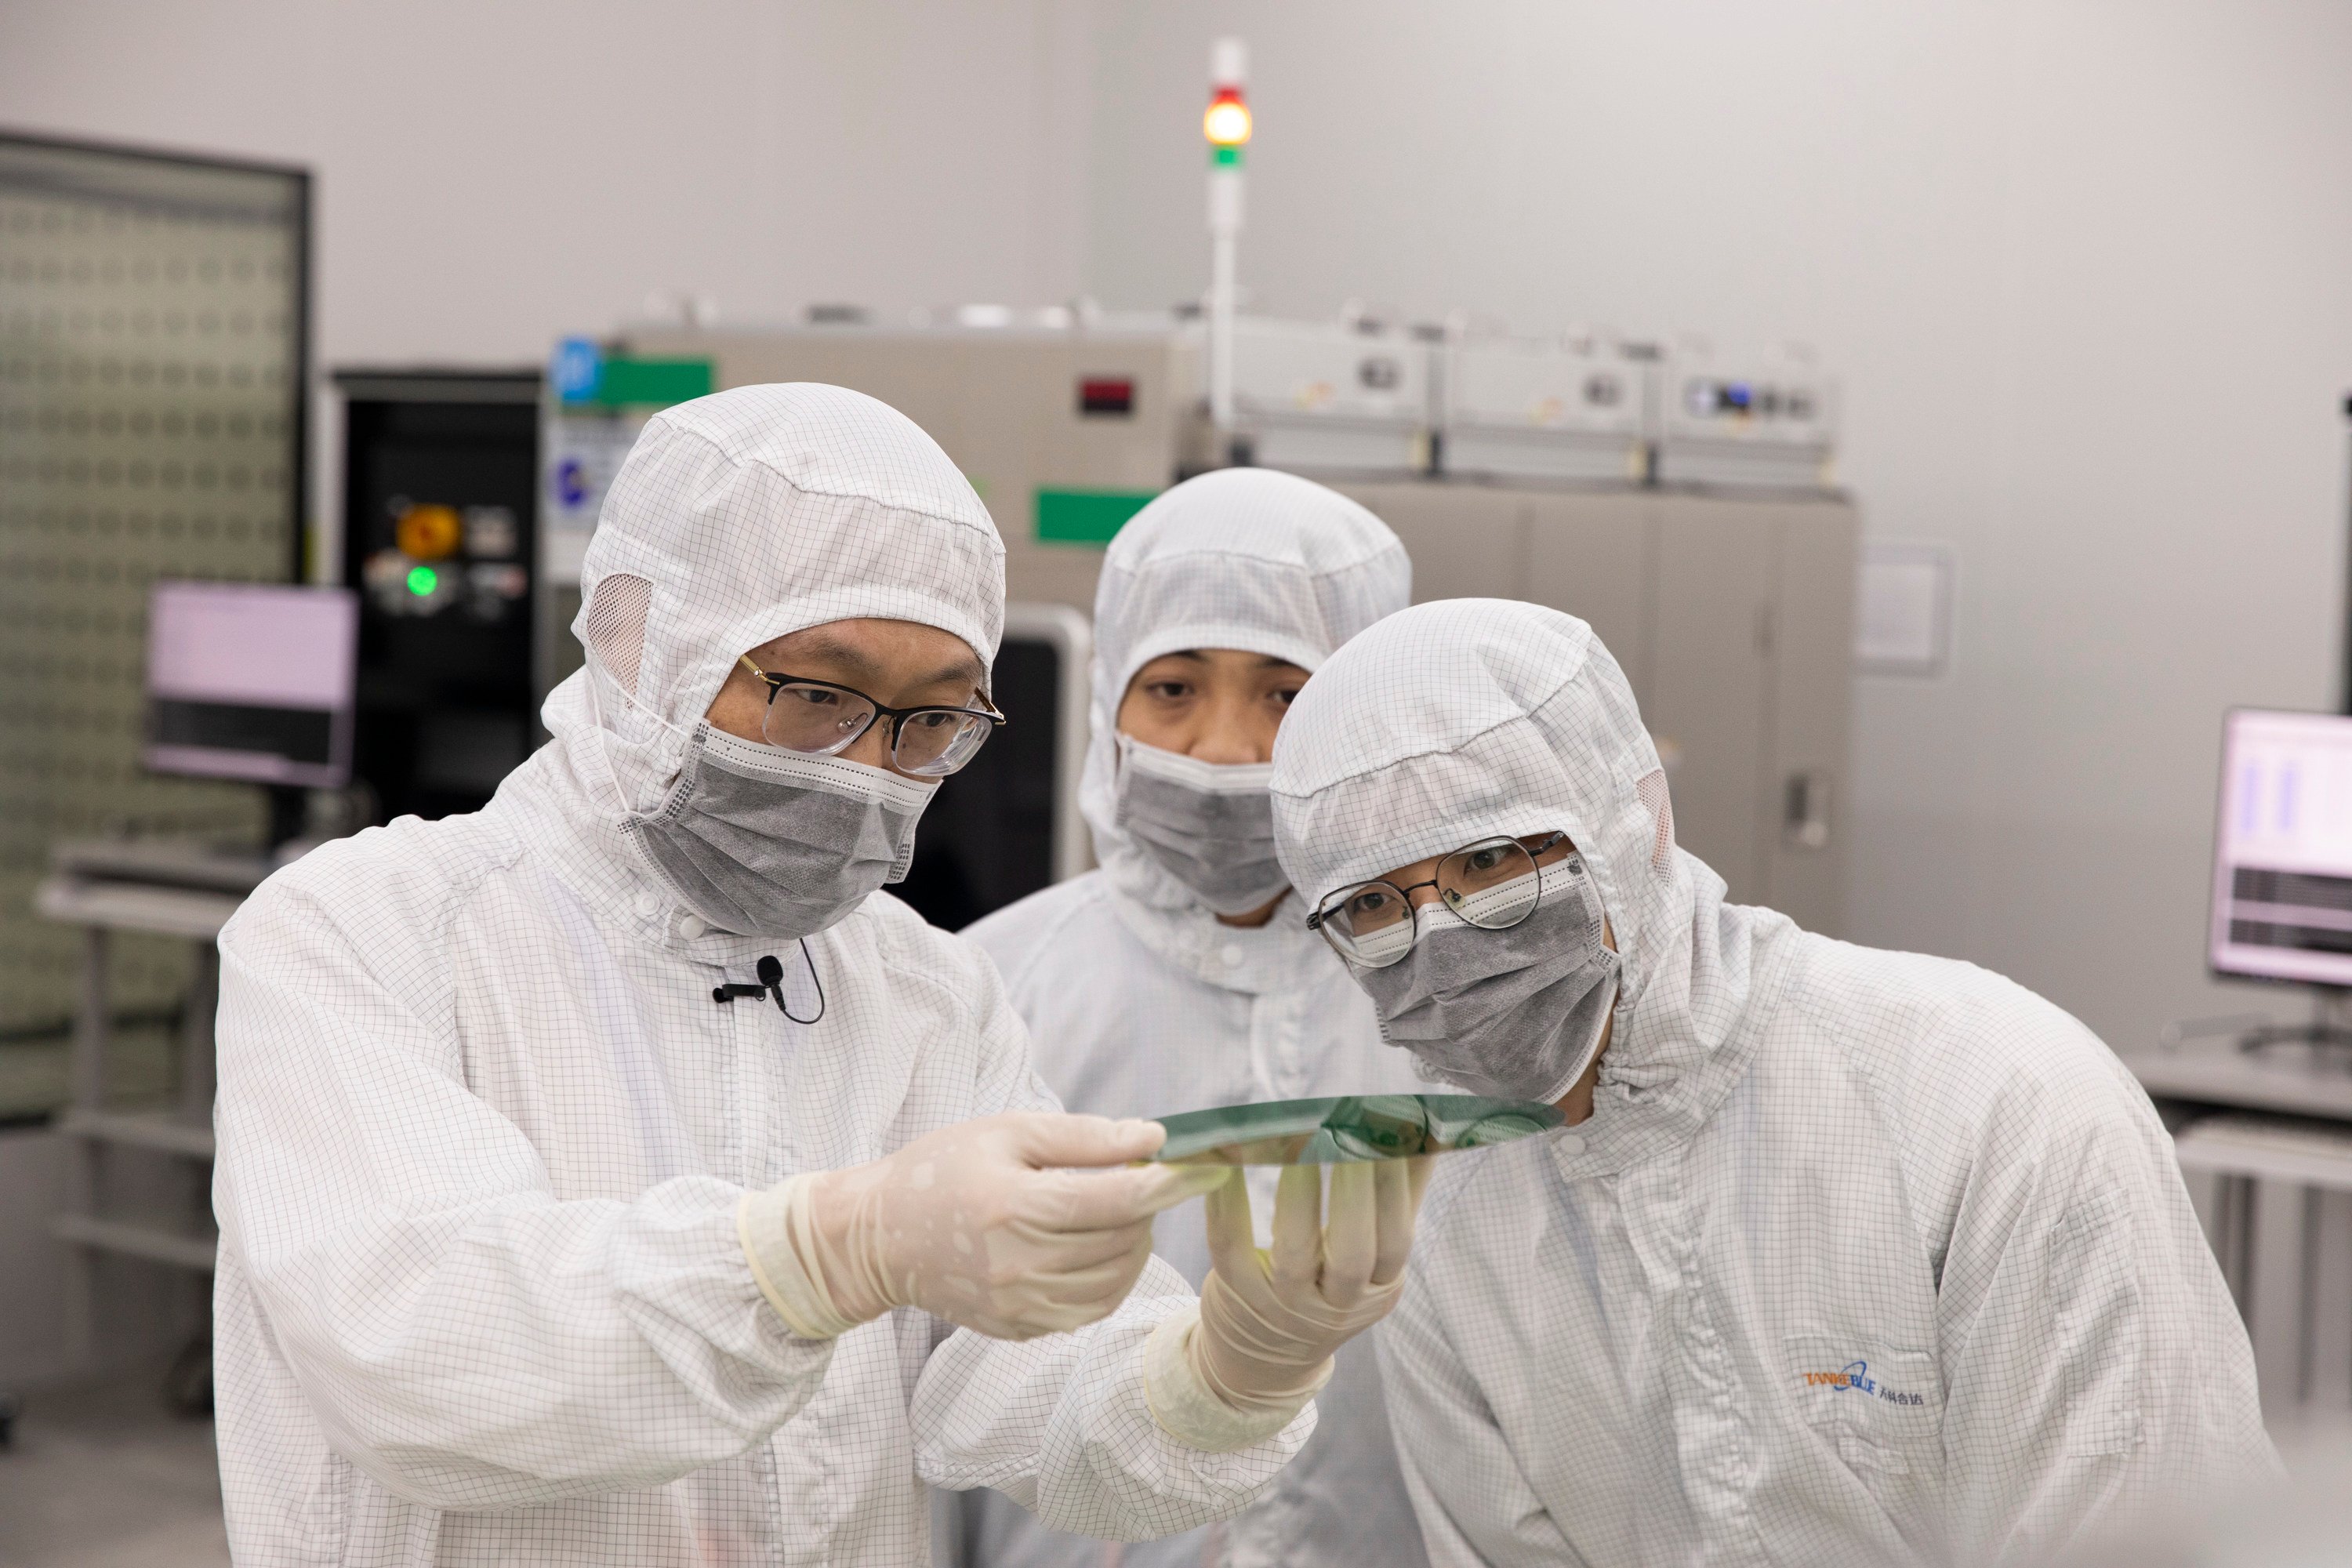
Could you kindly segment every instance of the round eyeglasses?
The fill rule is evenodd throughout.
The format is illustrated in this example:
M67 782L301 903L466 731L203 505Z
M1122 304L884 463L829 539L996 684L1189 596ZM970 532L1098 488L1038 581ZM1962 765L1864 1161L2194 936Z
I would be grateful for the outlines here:
M1402 887L1381 879L1342 888L1322 899L1307 921L1346 960L1363 968L1385 968L1402 960L1418 937L1411 895L1421 888L1433 886L1446 909L1468 924L1488 931L1507 930L1526 921L1536 910L1540 891L1539 858L1568 840L1566 833L1555 832L1530 845L1507 836L1480 840L1441 858L1432 879Z
M993 730L1007 721L997 712L944 706L892 709L845 685L761 671L746 655L740 662L770 688L761 732L768 743L788 751L816 755L835 755L856 742L879 720L889 722L890 761L898 771L918 776L939 777L957 772L971 762Z

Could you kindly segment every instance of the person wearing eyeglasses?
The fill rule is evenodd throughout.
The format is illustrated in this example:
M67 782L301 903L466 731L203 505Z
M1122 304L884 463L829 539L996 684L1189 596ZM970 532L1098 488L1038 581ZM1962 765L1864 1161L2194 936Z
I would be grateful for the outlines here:
M1058 1527L1119 1540L1165 1537L1232 1514L1260 1494L1314 1430L1313 1395L1332 1353L1393 1302L1411 1233L1410 1193L1362 1184L1263 1249L1234 1254L1219 1289L1247 1310L1202 1312L1184 1279L1150 1256L1151 1219L1219 1174L1144 1163L1165 1139L1157 1123L1064 1113L1031 1068L1026 1034L986 956L890 898L930 794L1006 721L988 696L1003 614L1003 545L970 483L910 421L858 393L802 384L739 388L655 416L615 478L583 567L584 667L549 698L546 744L476 815L399 822L316 850L261 887L222 931L215 1352L223 1502L239 1563L913 1563L925 1557L930 1485L1000 1487Z
M1239 468L1195 476L1152 500L1124 526L1106 552L1096 604L1092 731L1079 796L1100 867L988 916L965 931L1003 970L1011 1003L1031 1026L1038 1071L1070 1109L1124 1118L1308 1096L1410 1093L1426 1089L1406 1054L1383 1047L1370 1007L1317 936L1276 857L1267 786L1276 731L1308 677L1349 637L1410 602L1411 562L1391 530L1360 504L1307 479ZM1359 1339L1336 1359L1316 1436L1253 1508L1204 1531L1126 1549L1123 1568L1231 1563L1406 1568L1425 1562L1398 1470L1372 1349ZM961 1500L960 1568L1101 1568L1105 1544L1055 1530L997 1491L972 1491ZM1156 1227L1159 1255L1205 1287L1218 1249L1197 1218L1177 1212ZM1247 1206L1219 1205L1226 1247L1250 1244ZM1252 1172L1256 1214L1271 1219L1280 1203L1273 1169ZM1370 1168L1337 1166L1352 1182Z
M1279 859L1394 1042L1465 1089L1557 1104L1566 1127L1439 1166L1404 1296L1380 1338L1392 1423L1433 1563L1620 1568L1695 1563L2040 1563L2084 1537L2273 1472L2247 1338L2190 1208L2164 1130L2130 1074L2085 1027L2035 994L1970 964L1832 942L1769 910L1730 904L1721 878L1676 842L1667 780L1622 669L1585 622L1532 604L1455 599L1401 612L1343 646L1300 693L1276 742L1272 792Z

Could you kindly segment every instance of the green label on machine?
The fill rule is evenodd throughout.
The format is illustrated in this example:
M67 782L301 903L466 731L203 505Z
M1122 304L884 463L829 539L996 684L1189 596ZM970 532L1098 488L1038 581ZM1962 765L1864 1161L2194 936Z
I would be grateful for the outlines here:
M1151 490L1071 489L1039 488L1034 493L1034 536L1039 542L1107 546L1126 521L1159 493Z
M712 363L698 359L640 359L606 356L596 363L593 385L565 389L563 400L568 404L590 403L610 406L667 406L709 395L715 389Z

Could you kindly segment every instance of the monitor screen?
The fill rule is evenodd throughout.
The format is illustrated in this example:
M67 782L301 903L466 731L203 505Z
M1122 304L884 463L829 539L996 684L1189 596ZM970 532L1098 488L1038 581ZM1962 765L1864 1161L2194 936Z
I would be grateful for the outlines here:
M2209 947L2212 967L2221 973L2352 987L2352 717L2241 709L2226 718Z
M142 762L156 772L313 787L338 788L350 781L358 602L347 589L270 584L173 582L154 585L149 605L147 663L148 729Z

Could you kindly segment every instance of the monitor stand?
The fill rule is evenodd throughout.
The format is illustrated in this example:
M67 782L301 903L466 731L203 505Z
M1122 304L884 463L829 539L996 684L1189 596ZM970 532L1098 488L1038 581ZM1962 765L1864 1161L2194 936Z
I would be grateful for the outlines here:
M2238 1036L2239 1049L2249 1054L2260 1054L2283 1046L2299 1045L2307 1047L2315 1056L2330 1057L2352 1066L2352 990L2338 986L2314 985L2315 1015L2306 1024L2266 1024L2246 1031Z
M308 790L299 786L273 784L265 786L268 805L267 849L274 853L290 842L303 837L308 829Z

